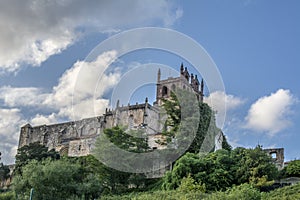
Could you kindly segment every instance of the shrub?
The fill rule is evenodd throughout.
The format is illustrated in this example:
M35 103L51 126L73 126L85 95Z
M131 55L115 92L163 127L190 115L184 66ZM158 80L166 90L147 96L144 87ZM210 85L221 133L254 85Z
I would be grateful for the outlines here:
M14 192L10 191L7 192L1 193L0 194L0 200L15 200L15 196Z
M180 192L186 193L191 192L195 192L197 191L205 193L206 190L205 185L206 184L196 183L195 181L191 176L189 173L188 177L184 177L181 181L181 182L180 186L176 189Z
M206 199L211 200L220 200L218 199L227 200L259 200L261 199L261 195L259 191L251 185L247 184L241 184L243 185L235 186L227 190L226 192L218 192L214 193Z
M299 200L300 198L300 183L297 184L292 186L288 186L281 188L275 190L268 193L262 193L262 199L265 200Z

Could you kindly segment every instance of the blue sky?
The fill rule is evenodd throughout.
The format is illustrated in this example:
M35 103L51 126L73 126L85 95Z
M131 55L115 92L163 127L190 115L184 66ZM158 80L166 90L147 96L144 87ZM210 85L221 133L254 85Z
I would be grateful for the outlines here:
M127 54L117 59L113 51L104 53L93 62L88 62L84 59L100 43L111 36L130 29L151 26L169 28L189 36L201 45L211 57L220 71L227 93L206 90L206 100L216 110L220 109L220 99L225 98L227 105L227 115L223 130L233 146L255 147L258 143L266 147L285 147L285 160L300 159L300 151L298 143L300 139L300 92L299 88L300 60L300 12L300 2L296 0L283 1L275 0L239 0L163 1L112 1L108 2L92 1L85 2L75 1L48 2L44 1L35 2L27 0L20 1L6 1L0 2L0 149L4 163L12 163L18 141L20 126L28 122L35 125L47 123L54 123L72 119L72 94L78 73L87 82L81 87L85 92L79 93L75 105L81 118L95 114L87 111L86 106L97 104L93 107L99 115L110 103L109 99L113 90L126 72L149 63L155 63L173 67L165 72L164 76L172 76L182 62L192 70L196 70L183 58L157 50L143 50ZM79 70L80 65L92 66L89 73L99 73L99 69L93 72L93 67L104 65L113 61L111 67L100 81L97 100L93 102L85 97L92 97L94 92L90 88L98 81L98 77L91 78ZM131 103L143 101L145 93L152 92L146 96L153 100L155 93L154 84L142 88L131 97Z

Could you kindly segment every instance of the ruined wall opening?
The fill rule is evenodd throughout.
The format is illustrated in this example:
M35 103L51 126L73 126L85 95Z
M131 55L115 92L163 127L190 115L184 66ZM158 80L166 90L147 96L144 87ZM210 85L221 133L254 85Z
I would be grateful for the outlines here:
M130 130L134 128L134 121L133 114L130 114L128 120L128 127Z
M270 155L272 158L273 159L275 159L276 161L277 157L277 153L275 152L271 152Z
M163 86L162 91L162 95L163 97L168 95L168 88L165 86Z

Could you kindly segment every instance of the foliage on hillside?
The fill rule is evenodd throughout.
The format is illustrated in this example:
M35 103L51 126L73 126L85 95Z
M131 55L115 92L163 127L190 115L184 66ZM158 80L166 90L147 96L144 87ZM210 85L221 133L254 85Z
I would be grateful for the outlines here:
M47 159L40 162L35 160L33 160L23 167L22 171L22 175L16 175L13 180L14 191L18 194L18 199L27 199L31 188L34 188L34 199L42 199L46 200L57 199L67 199L73 196L79 196L79 197L83 195L87 197L92 198L98 197L101 191L101 187L99 179L86 171L79 163L73 163L65 159L58 160L54 161L49 159Z
M183 200L192 199L215 200L269 200L296 200L300 199L300 183L293 186L288 186L283 188L277 189L268 193L261 193L254 187L248 184L244 184L239 186L235 186L223 192L214 192L210 194L204 193L199 190L185 191L183 192L179 190L159 191L145 192L133 193L122 195L112 195L114 196L106 195L102 196L99 200L162 200L160 199L168 200ZM7 192L5 193L0 193L0 200L15 200L15 194L12 192ZM72 199L83 199L85 198L74 198Z
M7 191L9 192L0 193L0 200L15 200L16 198L15 197L15 193L12 191Z
M300 198L300 183L297 184L292 186L285 186L287 187L280 188L268 193L262 193L262 200L299 200Z
M2 163L0 163L0 186L2 186L1 183L7 179L8 177L9 179L9 175L10 171L9 167L5 165Z
M26 145L22 147L17 150L16 160L14 173L15 175L20 174L21 174L22 167L23 167L31 161L34 160L41 161L47 158L55 159L59 159L60 157L60 155L54 149L50 150L48 150L48 148L38 142L37 142Z
M285 173L286 173L285 176L288 177L300 177L300 160L294 160L290 162L289 161L287 168L286 166Z
M223 190L234 185L239 185L245 183L251 183L256 186L261 187L272 183L271 181L277 177L278 171L271 159L259 146L254 149L237 148L232 151L221 150L205 155L188 153L181 157L175 164L172 171L167 172L163 180L163 188L167 190L176 189L180 184L182 179L190 174L195 181L205 184L207 190L212 191L218 191Z
M92 156L73 158L61 158L57 160L49 158L40 161L36 160L32 160L22 167L22 173L15 175L13 182L13 188L14 192L0 194L0 199L14 199L16 193L19 199L28 199L30 189L34 187L35 191L34 199L89 199L101 197L104 199L172 199L206 199L210 200L225 199L260 199L264 200L271 199L295 199L299 198L299 185L280 189L267 193L263 193L259 192L259 188L270 183L277 175L277 171L269 156L262 151L259 146L254 149L237 148L231 151L225 150L220 150L205 155L201 154L187 153L175 162L172 171L168 172L162 180L162 183L158 180L147 179L141 175L121 172L107 167ZM123 195L121 196L108 196L110 195ZM122 129L116 129L117 132ZM153 191L149 188L155 188ZM163 185L164 190L160 187ZM138 149L133 148L134 151Z
M54 199L80 198L83 196L87 199L95 198L102 194L119 194L134 191L146 190L154 186L160 180L154 179L146 179L145 175L118 171L108 167L102 163L93 156L79 157L74 158L66 157L60 158L55 150L46 151L47 147L36 143L26 146L18 150L17 160L18 166L18 173L15 173L13 181L13 189L17 194L19 199L27 199L31 188L35 189L35 199ZM145 138L139 137L134 137L128 134L121 127L115 127L111 129L106 129L104 134L116 145L128 151L139 152L146 152L149 148ZM96 149L103 149L102 145L96 143ZM132 132L132 134L140 134L137 132Z
M131 199L138 200L162 200L160 199L169 200L184 200L191 199L214 200L273 200L296 200L300 199L300 182L299 184L278 189L268 193L263 193L259 192L259 190L252 186L248 184L244 184L230 188L223 192L214 192L210 194L204 193L200 191L196 191L182 192L178 190L161 191L138 193L134 193L126 195L118 196L103 196L100 200L133 200Z

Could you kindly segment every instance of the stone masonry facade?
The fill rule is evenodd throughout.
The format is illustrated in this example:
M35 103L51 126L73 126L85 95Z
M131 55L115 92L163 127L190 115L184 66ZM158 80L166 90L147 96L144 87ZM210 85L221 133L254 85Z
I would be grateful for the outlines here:
M50 149L54 149L62 155L75 156L84 156L90 154L95 142L96 138L102 133L105 128L111 128L115 126L123 126L129 129L137 130L142 128L146 133L148 137L148 143L151 148L156 149L163 148L155 141L162 138L161 131L163 128L163 122L166 116L162 115L160 111L162 104L162 98L166 99L170 97L171 91L177 88L186 89L195 93L199 101L203 101L203 90L204 86L203 79L200 83L196 75L189 74L188 69L181 64L180 69L180 76L175 78L171 77L161 81L161 73L159 69L157 76L157 82L156 101L151 105L146 98L143 103L133 105L119 106L119 102L113 110L107 109L103 115L85 119L63 123L48 125L33 126L27 124L21 128L19 140L19 148L30 143L38 142L46 146ZM221 142L218 138L216 146L220 147Z

